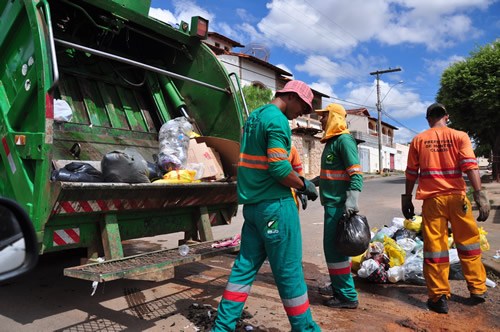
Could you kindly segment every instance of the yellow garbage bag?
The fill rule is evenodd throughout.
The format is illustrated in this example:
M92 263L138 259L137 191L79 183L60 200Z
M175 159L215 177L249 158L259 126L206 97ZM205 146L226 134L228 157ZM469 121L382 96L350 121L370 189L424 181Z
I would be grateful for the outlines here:
M417 233L421 231L422 225L422 217L420 216L415 215L412 219L405 219L404 222L404 228L408 229L409 230L417 232Z
M360 269L362 261L364 260L364 255L365 257L366 252L354 257L351 257L351 270L352 272L356 272Z
M384 240L384 248L385 252L389 258L389 265L390 267L399 266L403 265L404 261L405 261L406 253L396 242L396 241L391 238L385 235Z
M480 247L483 252L486 251L490 250L490 246L486 236L488 233L489 232L485 231L483 227L481 227L479 228L480 238Z
M195 180L196 171L194 170L174 170L165 174L162 179L153 182L156 183L187 183L202 182L199 180Z

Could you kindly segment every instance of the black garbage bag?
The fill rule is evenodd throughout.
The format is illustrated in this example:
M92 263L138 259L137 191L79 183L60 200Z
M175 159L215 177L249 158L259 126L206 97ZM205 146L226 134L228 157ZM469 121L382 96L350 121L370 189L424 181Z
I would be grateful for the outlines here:
M151 182L162 178L163 176L163 171L162 171L157 163L153 163L148 161L147 163L148 173L149 171L148 177Z
M354 214L351 217L347 218L344 214L339 221L337 227L335 245L338 251L345 256L357 256L365 252L369 245L371 238L371 234L366 216Z
M119 150L111 151L104 156L101 162L101 167L105 182L141 183L149 183L149 172L147 162L135 149L128 148L123 151Z
M91 165L87 163L81 162L71 162L64 167L58 170L54 170L51 175L51 180L54 181L77 182L104 182L103 174Z
M397 240L405 238L415 239L417 234L415 231L409 230L405 228L401 228L397 230L392 237L393 239L397 241Z

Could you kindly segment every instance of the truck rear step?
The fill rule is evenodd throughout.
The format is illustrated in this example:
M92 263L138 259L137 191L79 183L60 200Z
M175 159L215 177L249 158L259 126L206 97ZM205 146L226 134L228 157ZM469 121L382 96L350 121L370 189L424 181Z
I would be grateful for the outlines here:
M178 248L162 250L107 261L100 263L96 263L72 267L64 269L64 275L70 277L87 280L101 282L122 279L151 280L158 281L167 279L172 277L173 267L183 264L198 261L218 255L235 252L239 251L240 245L230 247L212 248L212 244L220 241L211 241L192 245L189 245L190 249L189 253L185 256L180 256Z

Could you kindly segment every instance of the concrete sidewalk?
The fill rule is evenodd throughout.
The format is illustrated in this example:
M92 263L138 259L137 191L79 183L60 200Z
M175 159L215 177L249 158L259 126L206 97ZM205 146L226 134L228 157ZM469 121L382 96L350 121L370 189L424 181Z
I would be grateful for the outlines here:
M486 191L491 204L491 211L488 220L484 222L478 222L478 226L484 228L488 233L486 236L490 245L490 250L483 252L483 262L487 270L492 271L496 276L500 278L500 253L500 182L482 183ZM473 215L477 216L477 210L475 210ZM471 202L474 206L475 202Z

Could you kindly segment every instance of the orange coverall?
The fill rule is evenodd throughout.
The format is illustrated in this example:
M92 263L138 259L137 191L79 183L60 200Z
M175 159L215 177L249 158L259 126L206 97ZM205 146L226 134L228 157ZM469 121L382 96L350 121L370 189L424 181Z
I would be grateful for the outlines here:
M418 179L416 198L423 200L422 212L424 245L424 273L430 298L434 300L444 295L450 298L450 288L448 280L449 270L448 241L448 221L450 223L465 279L470 292L476 294L482 294L486 292L486 272L481 260L480 237L478 227L473 217L471 204L466 195L466 186L462 173L472 169L478 169L477 161L473 151L470 139L466 133L446 127L428 129L415 137L410 145L406 175L407 179L414 182Z

